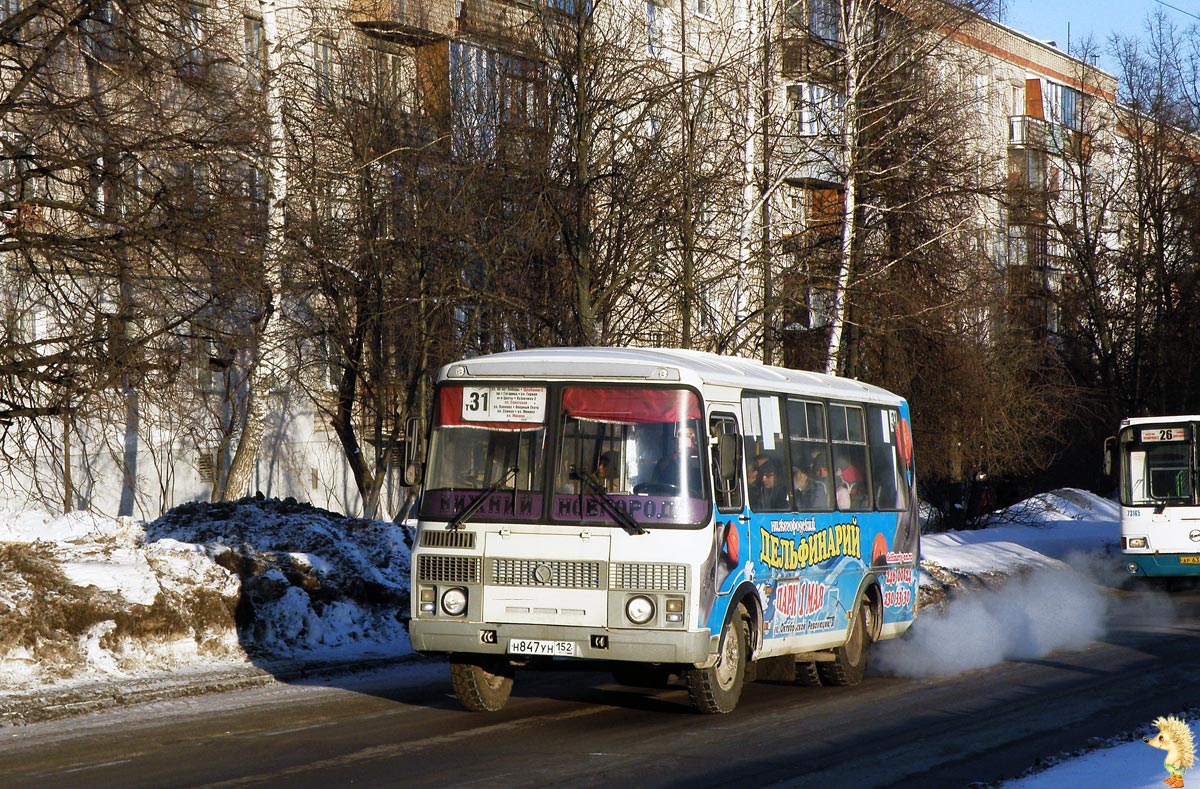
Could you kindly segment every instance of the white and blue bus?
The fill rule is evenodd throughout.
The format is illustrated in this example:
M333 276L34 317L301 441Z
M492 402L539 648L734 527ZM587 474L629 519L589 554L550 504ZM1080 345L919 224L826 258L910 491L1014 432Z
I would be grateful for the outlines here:
M842 686L862 680L871 642L898 636L911 625L915 612L919 540L909 409L902 397L849 379L767 366L750 360L682 350L566 348L503 353L455 362L438 371L412 565L410 641L418 652L448 654L455 695L469 710L498 710L507 702L516 670L555 660L602 660L621 682L664 686L673 674L686 681L694 707L706 713L726 713L737 705L744 682L763 677Z
M1197 432L1200 428L1200 415L1129 418L1122 420L1117 439L1122 556L1126 571L1135 577L1200 575L1200 502L1197 498L1196 479L1198 465Z

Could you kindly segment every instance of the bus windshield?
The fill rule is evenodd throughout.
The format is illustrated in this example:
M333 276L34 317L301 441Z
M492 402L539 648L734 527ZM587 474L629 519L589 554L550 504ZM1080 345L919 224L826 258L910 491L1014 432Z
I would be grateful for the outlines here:
M1163 426L1135 425L1124 429L1120 436L1124 472L1121 487L1121 503L1126 506L1142 506L1168 504L1192 504L1194 500L1194 445L1191 427L1185 425Z
M710 513L705 459L707 450L699 397L693 392L681 389L586 386L565 386L562 391L560 441L551 516L558 521L612 522L611 504L628 514L635 523L654 526L700 524Z
M454 528L463 520L544 521L614 525L636 532L643 527L701 525L711 514L705 461L707 449L699 396L691 390L577 385L529 386L524 385L441 386L436 399L421 516L448 520ZM557 446L549 447L550 417L557 412L559 418L552 435Z
M432 430L425 493L421 503L421 516L450 519L475 504L480 496L495 487L479 505L477 518L502 516L506 520L533 520L542 517L547 391L545 387L502 386L474 387L447 386L439 389Z

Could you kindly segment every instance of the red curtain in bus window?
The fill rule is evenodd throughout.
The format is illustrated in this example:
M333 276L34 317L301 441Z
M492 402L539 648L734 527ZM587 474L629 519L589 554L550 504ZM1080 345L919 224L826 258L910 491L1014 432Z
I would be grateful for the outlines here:
M545 422L536 421L524 422L467 420L463 418L463 400L464 388L456 386L444 386L438 390L437 407L434 425L438 427L471 427L487 429L516 431L541 429Z
M595 421L634 423L653 423L676 422L700 418L702 414L697 396L692 392L676 389L596 388L589 387L566 387L563 392L563 410L567 416Z

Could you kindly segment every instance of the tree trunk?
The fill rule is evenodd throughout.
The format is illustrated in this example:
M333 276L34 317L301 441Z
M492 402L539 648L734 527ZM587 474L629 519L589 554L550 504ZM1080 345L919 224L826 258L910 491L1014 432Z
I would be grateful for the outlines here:
M263 266L264 276L263 291L267 299L251 363L251 372L248 379L245 420L231 464L223 493L224 501L236 498L248 492L252 474L258 458L264 433L271 388L285 385L282 362L283 332L277 314L280 295L286 203L288 190L285 157L285 138L279 68L281 59L275 0L260 0L265 66L263 93L269 132L266 151L267 227Z

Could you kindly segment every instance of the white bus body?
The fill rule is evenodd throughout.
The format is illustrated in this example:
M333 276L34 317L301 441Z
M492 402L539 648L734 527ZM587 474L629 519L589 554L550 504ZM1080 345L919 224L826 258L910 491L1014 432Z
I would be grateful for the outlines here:
M870 642L904 633L915 615L919 537L909 411L902 397L856 381L762 365L756 361L683 350L566 348L506 353L459 361L439 370L412 567L410 637L416 651L449 654L456 695L469 709L498 710L506 701L516 668L554 658L604 661L620 679L660 683L673 673L685 678L697 709L725 713L736 704L743 682L758 674L845 685L861 680Z
M1180 576L1200 574L1200 505L1196 493L1197 455L1197 431L1200 427L1200 415L1130 418L1122 420L1117 440L1119 454L1122 554L1127 573L1137 576Z

